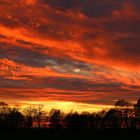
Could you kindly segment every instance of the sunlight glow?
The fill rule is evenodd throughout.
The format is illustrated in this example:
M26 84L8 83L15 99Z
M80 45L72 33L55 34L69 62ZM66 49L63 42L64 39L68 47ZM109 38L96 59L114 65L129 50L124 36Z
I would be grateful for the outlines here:
M110 105L99 105L93 104L79 103L75 102L61 101L21 101L20 103L22 107L26 107L32 105L36 106L39 105L44 105L44 109L48 110L48 111L54 108L57 109L59 109L65 112L66 113L71 111L84 112L96 112L112 108L112 106Z

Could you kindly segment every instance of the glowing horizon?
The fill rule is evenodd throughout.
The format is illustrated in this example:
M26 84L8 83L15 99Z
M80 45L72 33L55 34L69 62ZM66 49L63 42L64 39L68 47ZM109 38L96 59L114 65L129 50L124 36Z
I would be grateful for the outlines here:
M88 112L92 113L93 112L97 112L105 110L107 110L114 107L113 105L104 105L98 104L100 105L94 104L81 103L77 102L63 101L19 101L16 103L11 103L10 106L13 107L17 106L21 107L22 110L26 108L32 106L30 107L35 107L35 108L39 106L39 105L43 105L43 110L48 111L50 111L52 109L58 109L65 113L68 113L72 111L75 112L75 111L80 113L84 112Z

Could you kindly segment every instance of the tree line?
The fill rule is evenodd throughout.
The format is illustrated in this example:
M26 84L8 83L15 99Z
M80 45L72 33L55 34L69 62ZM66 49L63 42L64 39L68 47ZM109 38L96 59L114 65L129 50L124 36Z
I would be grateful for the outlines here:
M132 105L130 103L123 100L119 100L115 103L114 107L108 110L103 110L99 112L92 112L94 113L87 112L77 113L79 112L72 111L66 114L62 112L63 111L57 109L53 109L48 112L45 110L43 105L39 105L36 107L32 106L28 106L28 107L21 111L20 107L19 106L11 107L7 104L3 102L0 102L0 128L56 128L54 129L59 128L80 129L100 129L115 128L122 129L120 128L133 129L140 129L140 98L137 103L138 104Z

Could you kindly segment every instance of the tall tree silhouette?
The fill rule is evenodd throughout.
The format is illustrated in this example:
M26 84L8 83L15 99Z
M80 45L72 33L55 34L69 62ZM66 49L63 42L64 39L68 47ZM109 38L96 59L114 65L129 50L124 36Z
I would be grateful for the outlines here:
M90 123L88 123L91 118L90 119L91 115L90 117L89 113L85 113L85 112L81 114L77 113L79 112L73 112L75 113L71 112L70 113L66 115L65 120L65 122L68 128L75 129L81 129L88 128L89 124Z
M139 98L136 104L137 105L134 105L135 108L140 109L140 98Z
M61 111L56 109L52 109L52 111L51 109L49 114L50 120L50 127L53 128L60 128L61 126L60 122L61 124L61 118L62 120L61 116L62 118Z
M135 123L136 128L140 128L140 97L137 102L134 106L135 110L134 108L135 116L135 122L133 119L134 125Z
M25 117L24 122L25 127L28 128L32 128L33 126L33 120L34 112L34 108L32 106L28 106L30 107L25 108L23 112Z
M121 128L121 112L120 111L115 109L113 109L109 110L106 114L105 119L106 123L105 121L106 124L106 128Z
M6 120L6 127L19 128L23 127L24 117L21 112L19 112L17 108L12 108L9 113L8 115L7 113Z
M33 112L34 122L35 120L38 124L38 128L41 128L41 123L44 118L46 113L45 112L43 107L45 107L43 105L39 105L35 108L33 108Z
M0 127L4 127L5 123L5 118L8 113L9 113L10 109L9 105L3 102L0 102Z

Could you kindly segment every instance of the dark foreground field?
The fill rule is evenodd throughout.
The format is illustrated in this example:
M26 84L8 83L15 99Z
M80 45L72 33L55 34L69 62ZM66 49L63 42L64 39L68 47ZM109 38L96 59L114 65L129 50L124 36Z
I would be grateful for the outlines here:
M134 140L139 140L140 138L140 130L132 130L124 129L118 130L113 129L97 130L98 129L94 130L77 130L59 129L22 129L0 129L0 140L3 139L13 140L16 139L20 140L21 139L27 139L50 140L54 140L52 139L59 140L64 140L71 139L71 140L75 139L79 140L82 139L89 140L87 139L94 140L125 140L129 139Z

